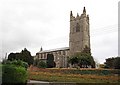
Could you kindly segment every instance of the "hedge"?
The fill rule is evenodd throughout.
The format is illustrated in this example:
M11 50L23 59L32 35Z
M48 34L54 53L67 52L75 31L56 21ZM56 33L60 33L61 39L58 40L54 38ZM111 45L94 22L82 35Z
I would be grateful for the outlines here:
M17 66L11 64L11 65L6 64L2 66L2 85L6 84L4 85L9 84L7 85L12 84L18 84L18 83L23 85L27 83L27 77L28 75L26 69L24 67L20 66L17 67Z

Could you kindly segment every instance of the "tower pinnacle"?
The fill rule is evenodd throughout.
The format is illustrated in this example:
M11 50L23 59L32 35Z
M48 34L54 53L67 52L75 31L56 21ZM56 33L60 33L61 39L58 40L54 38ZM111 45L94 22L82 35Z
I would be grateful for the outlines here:
M72 11L70 12L70 16L73 16Z
M40 51L43 51L42 45Z
M83 13L86 13L86 10L84 6Z
M79 14L77 12L77 17L79 17Z

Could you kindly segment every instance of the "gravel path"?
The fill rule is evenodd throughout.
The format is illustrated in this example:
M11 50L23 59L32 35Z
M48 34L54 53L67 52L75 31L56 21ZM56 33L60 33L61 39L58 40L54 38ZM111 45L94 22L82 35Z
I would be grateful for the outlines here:
M28 81L27 85L49 85L49 82L41 81L32 80Z

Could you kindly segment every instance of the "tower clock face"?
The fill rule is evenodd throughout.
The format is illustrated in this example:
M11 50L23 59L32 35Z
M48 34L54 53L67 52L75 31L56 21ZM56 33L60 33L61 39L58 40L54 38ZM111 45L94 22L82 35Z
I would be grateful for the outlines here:
M76 27L76 32L80 32L80 26L77 22Z

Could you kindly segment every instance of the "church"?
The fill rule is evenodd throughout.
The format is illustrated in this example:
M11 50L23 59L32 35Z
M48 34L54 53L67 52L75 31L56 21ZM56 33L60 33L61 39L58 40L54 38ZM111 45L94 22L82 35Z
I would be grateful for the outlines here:
M69 47L57 48L58 49L44 50L43 51L42 46L40 51L36 53L35 59L39 59L45 62L46 62L46 60L48 56L48 54L52 54L54 57L54 61L56 65L56 68L64 68L69 67L68 60L68 59L70 56L75 54L76 53L82 52L86 47L89 48L89 52L90 50L90 33L89 28L90 30L89 19L89 15L86 14L86 10L84 6L83 11L83 13L81 15L77 14L77 16L74 16L71 10L70 15L70 26L69 41Z

